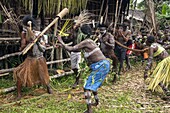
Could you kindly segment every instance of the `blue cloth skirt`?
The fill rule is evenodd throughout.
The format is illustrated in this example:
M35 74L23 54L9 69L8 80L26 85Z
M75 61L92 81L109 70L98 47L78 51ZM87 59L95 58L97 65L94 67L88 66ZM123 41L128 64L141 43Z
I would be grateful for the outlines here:
M98 62L94 63L90 65L90 68L92 71L88 77L84 85L84 89L88 90L97 91L97 90L102 84L102 83L106 77L107 73L108 74L110 70L110 62L107 60L101 60Z

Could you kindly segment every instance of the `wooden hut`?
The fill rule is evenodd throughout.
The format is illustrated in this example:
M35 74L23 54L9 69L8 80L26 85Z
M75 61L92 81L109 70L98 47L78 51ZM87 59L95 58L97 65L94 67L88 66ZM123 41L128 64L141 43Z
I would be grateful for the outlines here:
M94 17L96 21L100 21L99 20L102 15L104 17L104 21L110 23L110 22L114 22L115 18L116 11L119 11L119 15L117 15L120 23L124 17L128 15L129 6L130 0L0 0L1 6L2 6L6 8L7 12L9 12L12 17L19 23L23 16L29 14L30 14L35 18L38 20L38 24L41 25L40 30L44 29L53 19L58 13L60 11L64 8L67 7L69 10L69 14L65 17L66 19L75 17L75 16L79 15L80 12L85 9L88 10L96 16ZM11 23L10 22L10 21L6 22L9 18L2 7L0 7L0 46L1 44L0 51L0 57L5 56L3 55L8 54L19 51L20 38L17 32L20 29L16 29L16 25ZM1 69L5 69L11 67L10 64L5 62L1 60L0 63ZM53 32L49 32L52 33L53 35ZM5 59L8 60L10 59ZM14 65L15 66L18 64Z

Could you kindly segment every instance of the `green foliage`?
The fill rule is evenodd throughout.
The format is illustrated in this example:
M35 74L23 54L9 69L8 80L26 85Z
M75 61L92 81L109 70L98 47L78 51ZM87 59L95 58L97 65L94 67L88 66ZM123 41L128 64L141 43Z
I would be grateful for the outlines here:
M40 90L41 88L36 86L32 88L24 88L22 91L23 97L21 101L15 102L12 104L6 105L2 105L0 108L0 112L3 113L83 113L86 109L86 104L84 98L83 87L84 81L81 81L84 79L88 76L90 72L88 67L86 63L81 63L81 68L86 69L80 73L82 75L80 81L80 85L75 89L71 89L71 85L73 84L75 80L75 76L74 75L70 75L66 76L56 79L52 79L51 84L51 85L53 89L53 94L49 95L45 93L38 93L34 90ZM98 107L93 107L93 113L135 113L152 112L157 113L161 111L162 112L166 112L167 109L163 107L162 102L161 104L157 101L155 101L158 97L150 97L144 96L147 92L143 89L143 85L141 81L143 81L143 72L141 69L141 63L139 62L133 62L134 66L132 70L122 75L120 80L113 84L110 80L111 78L112 80L112 75L107 76L108 82L105 81L102 86L98 91L98 95L100 100L100 105L99 103ZM2 99L6 97L7 97L7 99L3 99L8 101L8 97L11 97L11 93L7 94L4 94ZM16 92L14 92L12 96L16 96ZM155 103L151 103L152 99L154 100ZM92 96L92 101L94 101L94 99ZM148 103L150 104L143 104L145 103L149 102ZM9 83L11 82L12 78L8 80L11 80ZM44 89L44 92L46 92L46 89ZM149 100L146 99L149 98ZM3 78L6 79L8 78Z
M3 77L0 78L0 89L7 88L11 87L11 86L15 85L15 81L14 83L13 79L11 74L9 78L9 76Z
M162 14L165 15L167 14L167 11L168 5L164 3L162 6Z
M144 0L142 1L141 2L137 4L137 8L141 10L145 9L145 1Z

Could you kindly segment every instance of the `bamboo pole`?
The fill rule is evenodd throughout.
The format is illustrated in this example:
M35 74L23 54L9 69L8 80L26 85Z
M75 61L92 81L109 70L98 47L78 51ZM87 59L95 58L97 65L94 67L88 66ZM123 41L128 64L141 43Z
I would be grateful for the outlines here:
M104 2L106 0L102 0L102 3L99 16L99 20L100 22L101 15L103 10Z
M47 65L48 65L52 64L57 63L68 61L70 61L70 58L68 58L66 59L59 60L47 62L46 61ZM8 69L2 69L0 70L0 74L3 74L8 72L12 72L15 68L12 68Z
M72 71L61 73L63 74L57 74L49 77L52 78L50 79L57 78L67 75L72 74L75 72L71 70Z
M8 12L7 8L5 6L4 7L0 1L0 5L3 10L4 11L6 15L9 19L6 19L15 24L16 28L16 30L19 36L20 36L19 27L16 20L11 14L11 12ZM13 11L12 13L14 13Z
M0 74L0 77L5 76L10 74L8 73L3 73L5 74Z
M11 72L16 68L12 68L8 69L2 69L0 70L0 74L7 73L7 72Z
M62 73L63 74L57 74L49 77L52 79L62 77L66 75L69 75L74 73L72 70L71 71ZM0 90L0 94L7 93L15 90L16 88L16 86L13 86L8 88L2 89Z
M117 15L118 11L118 1L120 0L117 0L116 3L116 11L114 24L113 34L115 34L116 27L117 23L117 17L118 13ZM112 22L110 26L112 26L113 22Z
M6 59L6 58L14 56L19 55L22 53L20 52L15 52L17 53L7 54L3 56L1 58L0 56L0 60Z
M46 64L48 65L58 63L63 62L70 61L70 58L65 59L59 60L47 62Z
M0 56L0 60L6 59L6 58L18 55L21 55L21 52L17 52L15 53L7 54L1 57ZM55 48L53 47L55 46L50 46L45 49L47 50ZM73 43L67 43L69 44L65 44L67 45L71 45Z
M133 18L135 10L136 10L137 0L135 0L134 4L134 8L132 14L130 26L130 30L132 31L133 22Z
M107 4L105 16L104 24L106 24L108 15L108 6L109 8L108 4L107 2Z
M13 87L2 89L0 90L0 94L7 93L15 90L16 88L16 86L11 86Z
M157 36L157 29L156 22L155 11L154 4L153 0L149 0L145 2L147 3L147 4L151 15L150 15L152 22L153 28L156 34L156 38Z
M33 46L40 37L43 36L44 33L52 26L57 22L58 22L59 18L63 19L61 18L64 16L69 12L67 8L64 8L57 16L47 27L43 30L33 42L33 43L28 44L24 49L22 52L23 55L27 53L29 49Z
M21 38L19 37L16 37L12 38L0 38L0 41L10 41L17 40L21 40Z

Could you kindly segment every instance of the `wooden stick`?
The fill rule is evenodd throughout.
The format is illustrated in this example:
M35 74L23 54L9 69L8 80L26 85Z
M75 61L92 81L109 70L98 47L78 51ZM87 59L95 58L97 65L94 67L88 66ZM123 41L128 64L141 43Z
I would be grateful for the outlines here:
M21 38L19 37L16 37L12 38L0 38L0 41L10 41L17 40L21 40Z
M0 90L0 94L5 93L7 93L15 90L16 88L16 86L11 86L13 87L7 88Z
M75 73L71 70L71 71L60 74L57 74L53 76L50 76L51 79L56 78L57 78L67 75ZM13 87L7 88L0 90L0 94L5 93L7 93L15 90L16 88L16 86L11 86Z
M68 61L70 61L70 58L66 58L68 59L57 60L55 61L51 61L46 63L47 65L57 63Z
M7 54L1 57L0 56L0 60L6 59L6 58L18 55L21 55L21 52L17 52L15 53ZM45 49L47 50L55 48L53 47L55 46L50 46ZM66 44L67 45L71 45L72 43L73 42Z
M46 62L47 64L47 65L61 62L69 61L71 59L69 58L66 59L58 60L50 62ZM0 70L0 74L7 73L7 72L11 72L16 68L12 68L8 69L2 69Z
M53 76L50 76L51 80L53 78L58 78L66 75L73 74L75 72L71 70L71 71L60 74L57 74Z
M20 55L21 53L22 52L17 52L15 53L9 54L3 55L5 56L0 57L0 60L2 60L12 56Z
M0 70L0 74L7 73L7 72L11 72L16 68L12 68L8 69L4 69Z
M126 46L115 40L115 44L116 43L120 46L129 50L136 52L144 52L148 50L150 48L146 48L141 50L137 49L133 49Z
M117 23L117 21L118 17L117 19L118 13L118 1L120 0L117 0L116 3L116 11L114 24L113 34L115 34L116 27ZM110 26L112 26L111 24ZM113 23L113 22L112 21L112 23Z
M137 0L135 0L134 4L134 8L132 14L130 26L130 30L132 31L132 27L134 14L135 10L136 10Z
M43 36L44 33L52 26L59 20L59 16L61 18L67 14L69 12L67 8L64 8L57 16L47 27L43 30L33 42L33 43L28 44L24 49L22 52L23 55L27 53L29 49L33 46L40 37Z
M3 73L5 74L0 74L0 77L5 76L10 74L8 73Z
M103 11L104 1L106 0L102 0L102 3L99 15L99 20L100 22L102 11Z

